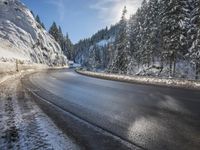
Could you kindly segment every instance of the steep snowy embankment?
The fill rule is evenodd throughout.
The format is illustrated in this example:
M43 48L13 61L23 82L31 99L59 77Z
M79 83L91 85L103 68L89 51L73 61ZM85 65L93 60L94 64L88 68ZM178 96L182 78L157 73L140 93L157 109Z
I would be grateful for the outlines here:
M15 61L16 58L25 62L38 63L46 64L51 66L60 65L65 65L67 61L66 57L63 54L60 47L56 41L52 38L48 32L43 29L35 20L29 9L27 7L17 0L0 0L0 60L5 62L10 61Z

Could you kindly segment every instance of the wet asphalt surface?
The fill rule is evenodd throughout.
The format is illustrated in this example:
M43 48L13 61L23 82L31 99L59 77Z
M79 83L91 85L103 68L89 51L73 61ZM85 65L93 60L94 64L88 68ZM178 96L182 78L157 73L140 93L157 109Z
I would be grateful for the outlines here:
M99 128L119 138L140 149L159 150L200 150L200 91L196 90L191 90L148 85L133 84L99 79L83 76L76 73L72 70L68 70L54 71L40 73L36 73L24 79L33 85L31 90L32 90L38 95L66 111ZM99 149L106 149L106 147L102 148L99 145Z

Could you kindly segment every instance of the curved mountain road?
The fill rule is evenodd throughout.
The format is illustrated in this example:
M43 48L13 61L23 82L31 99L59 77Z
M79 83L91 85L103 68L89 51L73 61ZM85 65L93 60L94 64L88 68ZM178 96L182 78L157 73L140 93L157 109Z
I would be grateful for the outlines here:
M42 72L31 75L24 78L26 85L39 96L61 108L65 111L70 113L87 122L117 137L130 144L135 146L135 149L148 149L153 150L157 149L164 150L175 150L179 149L186 150L196 150L200 149L200 91L165 87L149 85L132 84L120 82L98 79L80 75L69 69L65 70ZM118 144L108 141L106 146L100 145L99 149L112 149L116 145L115 149L123 149L118 142ZM113 143L108 148L109 142ZM105 139L97 139L100 141Z

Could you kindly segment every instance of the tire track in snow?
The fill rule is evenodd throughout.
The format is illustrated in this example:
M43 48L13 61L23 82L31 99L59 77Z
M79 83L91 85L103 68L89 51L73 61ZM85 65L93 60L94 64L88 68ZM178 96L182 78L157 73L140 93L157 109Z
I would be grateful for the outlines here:
M65 149L73 150L80 149L73 140L69 138L60 131L56 126L41 110L29 96L24 91L20 81L15 80L4 83L0 88L0 149L4 150L5 149L20 149L24 150L39 149L54 149L58 150Z

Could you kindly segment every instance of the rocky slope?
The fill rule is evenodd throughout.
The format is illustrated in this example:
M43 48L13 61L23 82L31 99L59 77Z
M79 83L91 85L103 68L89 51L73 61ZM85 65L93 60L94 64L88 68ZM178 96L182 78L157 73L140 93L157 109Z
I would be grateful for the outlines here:
M18 59L24 62L35 63L48 64L46 65L52 66L65 65L67 62L67 58L63 54L60 47L56 41L50 35L50 34L39 25L28 8L18 0L0 0L0 60L5 62L10 61L14 61Z

